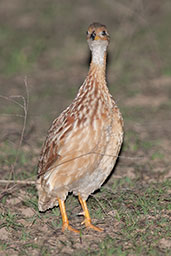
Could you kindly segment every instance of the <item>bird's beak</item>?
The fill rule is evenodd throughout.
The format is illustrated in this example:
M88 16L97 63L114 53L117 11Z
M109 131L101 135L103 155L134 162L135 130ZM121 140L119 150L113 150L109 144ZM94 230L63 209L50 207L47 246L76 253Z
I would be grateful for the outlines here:
M99 40L100 38L100 37L96 35L94 39L95 40Z

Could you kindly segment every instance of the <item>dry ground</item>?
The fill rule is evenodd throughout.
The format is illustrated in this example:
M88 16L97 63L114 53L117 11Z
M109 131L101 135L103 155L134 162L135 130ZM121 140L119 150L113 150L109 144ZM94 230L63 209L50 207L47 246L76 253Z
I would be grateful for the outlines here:
M0 255L123 255L170 255L171 251L169 216L171 208L169 194L171 190L170 178L171 174L170 160L171 150L170 140L171 114L171 60L170 56L171 48L170 40L171 6L169 0L162 1L156 0L149 1L145 0L119 1L115 0L83 1L52 0L52 1L1 0L0 5L0 122L1 131L0 142ZM111 35L111 41L109 49L107 78L110 90L122 112L125 124L125 140L119 160L112 175L100 190L89 198L88 203L93 222L104 229L104 233L98 233L84 229L80 224L83 217L79 215L81 208L76 198L70 195L67 200L66 204L68 215L72 225L81 230L80 236L69 232L61 233L61 219L59 209L55 208L44 213L39 213L37 206L37 193L34 185L3 184L1 180L36 180L36 167L42 143L52 120L71 102L87 73L89 61L89 52L85 38L85 32L89 24L94 21L99 21L107 25Z

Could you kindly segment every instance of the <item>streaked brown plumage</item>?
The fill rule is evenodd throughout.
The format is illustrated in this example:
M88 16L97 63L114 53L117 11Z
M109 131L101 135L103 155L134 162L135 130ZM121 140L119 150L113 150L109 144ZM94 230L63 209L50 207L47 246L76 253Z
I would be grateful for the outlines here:
M92 55L92 59L88 75L80 89L76 97L68 108L61 113L53 122L43 146L38 166L38 179L37 186L39 198L38 206L40 211L44 211L55 206L59 205L61 211L63 222L63 230L67 229L78 232L70 226L66 214L64 202L69 192L72 192L79 197L80 202L84 211L85 219L85 225L98 231L102 230L92 225L86 204L87 197L96 190L101 187L113 168L120 150L123 139L123 121L120 112L108 90L105 77L106 61L106 53L109 40L109 35L105 26L98 23L94 23L89 26L87 34L87 39Z

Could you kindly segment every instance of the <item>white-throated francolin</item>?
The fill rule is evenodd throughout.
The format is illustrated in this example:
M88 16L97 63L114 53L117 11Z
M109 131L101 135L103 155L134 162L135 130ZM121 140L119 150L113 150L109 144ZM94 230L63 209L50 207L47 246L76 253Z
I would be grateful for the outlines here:
M92 54L92 58L88 74L83 84L80 88L76 97L73 101L53 122L48 132L48 135L43 146L38 166L38 177L37 186L39 199L38 206L40 211L44 211L55 206L59 205L63 223L62 230L68 229L75 232L79 232L70 226L67 216L64 202L69 192L73 192L78 197L84 212L85 222L86 227L92 228L97 231L101 231L101 229L93 225L89 214L86 202L88 196L101 187L104 182L111 172L114 166L120 150L123 139L123 120L119 110L107 87L106 78L106 61L107 49L109 42L109 35L105 26L98 23L93 23L88 27L87 38L88 44Z

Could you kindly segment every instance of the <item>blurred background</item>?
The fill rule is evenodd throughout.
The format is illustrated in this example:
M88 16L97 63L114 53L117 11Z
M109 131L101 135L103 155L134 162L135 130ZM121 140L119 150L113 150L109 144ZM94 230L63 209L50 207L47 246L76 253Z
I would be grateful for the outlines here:
M89 24L95 21L106 24L111 36L108 58L107 77L109 88L123 115L125 124L125 141L123 149L123 157L118 172L129 173L132 177L145 175L144 172L151 176L151 159L160 172L156 174L168 172L168 155L170 151L169 139L171 121L169 117L171 106L169 98L171 94L171 55L170 33L171 15L171 8L170 1L151 0L113 1L109 0L89 1L53 1L0 0L0 117L1 133L0 137L1 149L1 175L9 177L10 165L17 165L15 172L25 176L33 175L42 143L45 138L48 129L52 121L74 98L88 71L90 55L86 40L85 33ZM20 173L24 165L24 172ZM127 157L133 157L130 161Z
M127 191L121 200L120 193L125 193L125 187L134 185L135 193L144 196L144 187L152 181L156 184L167 180L171 175L170 164L171 146L170 142L171 112L171 6L170 0L86 0L49 0L0 0L0 145L0 173L1 179L30 180L36 180L36 168L42 144L53 119L57 117L61 111L69 105L76 95L88 72L90 55L86 40L86 32L89 25L93 22L99 22L107 26L111 39L108 51L107 78L109 88L123 115L125 126L125 140L119 160L114 173L106 184L111 191L117 192L113 207L119 209L125 218L125 208L121 208L128 200L128 211L131 204L128 197L126 201ZM40 244L50 226L51 237L55 239L53 232L60 220L58 209L40 216L37 209L37 194L35 188L26 188L18 190L16 186L11 187L7 186L1 190L3 211L5 212L5 226L10 217L9 209L20 218L27 218L28 223L24 222L24 229L29 224L31 237L40 236ZM20 249L21 255L50 255L42 252L41 246L39 254L34 253L34 246L39 246L39 241L32 247L33 251L24 254L22 245L22 241L26 241L26 235L18 225L18 233L13 228L10 234L4 229L0 235L7 236L5 241L9 242L9 235L13 236L10 241L12 247L14 236ZM26 194L27 199L21 199L19 204L4 198L5 193L11 193L16 200ZM76 214L80 211L73 204L75 199L71 197L67 207ZM112 207L107 204L108 222L106 229L110 230L113 219L109 217ZM124 231L122 223L119 218L119 224L114 225L127 234L134 234L128 228ZM29 217L34 208L35 225L32 229ZM143 221L135 233L141 231L144 226ZM87 246L95 242L92 235ZM163 183L158 191L164 191L165 183ZM121 236L121 241L127 241L127 237ZM97 193L100 197L105 198L103 193ZM147 244L151 238L151 233L147 238ZM136 238L130 237L130 241L134 242ZM53 243L56 252L56 239ZM48 226L42 225L42 221L46 222ZM119 189L121 185L125 186L123 190ZM28 237L28 243L34 242ZM156 236L152 236L155 240L158 236L158 232ZM60 239L66 240L61 234ZM152 231L157 230L152 225ZM111 201L111 196L108 192L108 196ZM155 190L153 198L157 194ZM130 227L135 225L131 222ZM46 218L51 219L50 223ZM147 250L143 255L147 255ZM110 245L113 246L113 240ZM41 226L42 230L38 231Z

